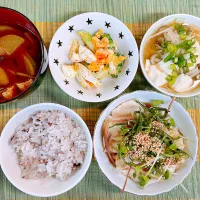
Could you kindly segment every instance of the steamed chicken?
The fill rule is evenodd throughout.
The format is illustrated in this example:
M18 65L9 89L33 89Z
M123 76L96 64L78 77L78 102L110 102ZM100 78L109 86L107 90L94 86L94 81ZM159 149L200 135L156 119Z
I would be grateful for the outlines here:
M197 28L185 23L178 23L174 22L168 26L163 26L153 35L149 39L144 50L144 55L145 69L150 79L155 85L177 93L181 93L189 91L197 87L200 79L200 34Z
M72 78L76 77L76 78L81 85L82 86L89 89L93 87L100 87L102 84L101 80L107 77L117 78L123 67L126 57L116 52L117 48L114 42L109 34L105 33L101 30L98 30L93 37L89 32L85 31L79 31L78 33L82 40L85 46L80 44L78 40L73 40L69 54L69 58L73 64L64 64L61 68L64 75L68 78Z
M104 147L110 161L121 173L135 181L139 186L144 187L149 184L171 178L189 157L189 156L185 151L185 139L180 131L176 126L174 119L168 114L168 110L159 106L163 101L159 100L155 100L151 103L142 103L136 100L131 100L123 103L113 110L110 116L105 119L102 131L103 131L103 139Z

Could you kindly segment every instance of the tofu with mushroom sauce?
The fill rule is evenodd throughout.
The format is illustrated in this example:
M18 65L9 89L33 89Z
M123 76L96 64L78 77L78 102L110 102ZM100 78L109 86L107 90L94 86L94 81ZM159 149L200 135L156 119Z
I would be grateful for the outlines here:
M167 79L166 81L167 74L162 71L155 66L156 65L151 65L149 69L148 75L151 81L157 86L165 86L163 85L167 84Z
M190 76L183 74L182 74L177 77L175 82L172 86L173 89L177 92L184 92L190 89L190 86L191 88L194 82L193 80Z

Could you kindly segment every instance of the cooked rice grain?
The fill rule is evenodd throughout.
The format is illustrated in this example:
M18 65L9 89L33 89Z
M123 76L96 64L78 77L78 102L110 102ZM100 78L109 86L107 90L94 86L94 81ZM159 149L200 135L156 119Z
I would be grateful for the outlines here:
M18 156L20 166L21 170L22 178L29 179L47 179L51 177L55 177L61 180L65 180L83 164L86 152L87 152L87 142L86 137L83 131L78 124L61 111L54 110L52 111L43 111L39 112L34 115L27 121L23 124L17 127L15 133L11 139L11 145L14 149Z

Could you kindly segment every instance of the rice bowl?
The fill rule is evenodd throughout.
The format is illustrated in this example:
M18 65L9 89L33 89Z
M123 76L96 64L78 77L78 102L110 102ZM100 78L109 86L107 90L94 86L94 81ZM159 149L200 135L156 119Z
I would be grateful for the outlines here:
M61 105L48 103L36 104L20 111L8 122L3 131L0 142L0 147L2 154L0 154L0 161L2 170L10 182L16 187L22 191L33 196L46 197L58 195L67 191L74 187L83 178L89 167L92 156L92 142L89 130L81 118L73 111ZM47 143L49 147L45 150L43 145L36 145L38 141L36 139L39 131L35 131L31 122L42 123L37 120L39 116L46 124L46 131L43 132L44 136L40 137L43 144L47 138L52 137L50 143ZM27 126L32 126L32 131L24 133L28 136L24 140L18 137ZM38 162L34 162L28 163L22 159L27 156L31 158L35 157ZM62 129L68 127L68 130L61 133L59 139L58 135L60 126L63 126ZM51 123L57 118L56 124L59 124L57 133L53 127L55 124ZM62 154L68 150L71 154ZM44 128L44 123L42 127L36 125L37 128ZM28 145L33 145L34 142L34 148L28 147ZM51 164L57 166L56 168L50 167ZM53 116L49 110L54 110ZM45 168L45 164L49 163L49 166ZM55 142L56 136L59 143ZM50 129L54 129L52 132L48 131ZM18 156L14 150L18 151ZM56 146L51 144L53 143L58 145ZM74 149L77 153L73 153ZM29 143L26 139L29 138ZM27 163L32 164L27 166ZM33 116L32 120L29 119ZM20 160L20 166L18 160ZM10 141L12 137L12 142Z

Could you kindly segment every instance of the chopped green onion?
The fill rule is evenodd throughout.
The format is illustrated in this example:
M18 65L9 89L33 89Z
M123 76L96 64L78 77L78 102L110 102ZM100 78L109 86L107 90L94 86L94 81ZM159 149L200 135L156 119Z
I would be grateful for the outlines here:
M192 47L186 51L193 53L196 51L196 47Z
M153 100L152 102L152 106L157 106L161 104L164 104L164 101L162 100Z
M185 33L185 28L181 25L178 29L178 34L181 35Z
M181 35L185 33L186 31L183 25L181 24L175 24L174 27L177 31L179 35Z
M172 76L172 79L169 83L170 87L171 86L175 83L177 77Z
M161 47L166 48L167 48L168 42L166 41L162 41L161 43Z
M178 57L176 56L175 55L172 59L173 64L174 63L177 63L178 61Z
M183 70L184 74L185 73L189 72L189 68L188 67L184 67Z
M176 64L181 68L185 66L186 62L186 61L183 56L179 56L178 58L178 62Z
M176 64L170 64L170 69L172 70L176 70Z
M196 59L198 56L193 54L192 52L190 55L190 59L192 63L196 63Z
M169 55L165 57L164 61L165 63L172 59L174 55L175 54L169 53Z
M135 173L133 175L134 179L135 178L139 176L139 171L140 173L141 167L140 166L136 166L134 167Z
M177 77L169 75L166 77L167 83L168 81L170 85L173 85L175 82Z
M191 48L194 44L196 42L196 38L191 38L193 39L183 41L181 44L177 45L177 48L181 48L185 50L187 50Z
M178 74L177 70L173 70L172 73L173 78L174 77L178 77L179 74Z
M195 43L196 41L196 37L194 37L191 39L192 43Z
M175 126L176 124L175 125L175 120L172 118L170 118L170 122L171 126Z
M170 145L169 148L171 150L176 150L178 148L176 144L174 143Z
M170 75L169 74L166 78L167 81L170 82L172 81L172 76Z
M191 67L194 66L194 63L188 63L187 61L187 67Z
M133 150L133 146L128 146L129 151L130 150Z
M126 154L128 150L126 146L125 145L121 143L121 144L118 145L118 153L119 157L121 157Z
M180 24L175 24L174 27L176 29L178 29L180 26Z
M164 174L164 176L166 180L170 178L172 175L170 171L168 170L166 170Z
M175 53L177 50L176 46L173 44L168 44L167 46L167 50L172 53Z
M180 40L185 40L187 38L187 34L180 34L179 36Z
M149 178L146 176L141 175L141 176L138 177L139 181L139 185L142 187L143 187L149 182Z
M121 131L120 133L123 137L123 135L127 135L125 134L127 133L129 129L127 128L125 127L127 126L121 126Z

